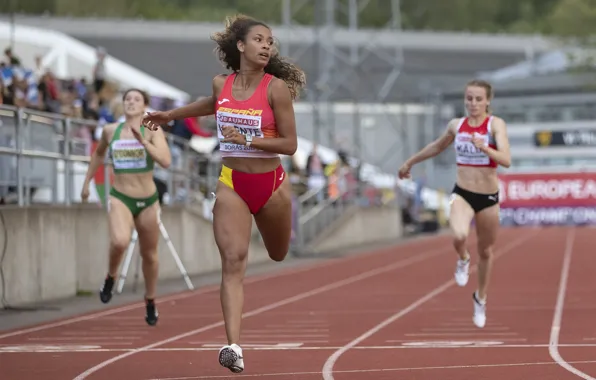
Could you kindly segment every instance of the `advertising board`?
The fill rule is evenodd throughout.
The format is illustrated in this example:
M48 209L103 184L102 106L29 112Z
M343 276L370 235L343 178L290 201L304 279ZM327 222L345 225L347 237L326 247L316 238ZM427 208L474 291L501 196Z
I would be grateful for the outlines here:
M566 173L514 173L500 174L500 212L502 225L589 225L596 224L596 172L570 172Z

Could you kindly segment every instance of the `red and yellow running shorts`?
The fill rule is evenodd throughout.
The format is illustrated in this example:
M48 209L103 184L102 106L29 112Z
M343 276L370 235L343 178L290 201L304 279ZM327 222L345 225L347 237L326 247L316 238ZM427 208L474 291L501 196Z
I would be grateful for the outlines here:
M219 179L223 183L235 191L244 201L253 215L257 213L268 202L270 198L282 183L285 178L285 172L281 164L273 171L262 173L250 173L240 172L223 165Z

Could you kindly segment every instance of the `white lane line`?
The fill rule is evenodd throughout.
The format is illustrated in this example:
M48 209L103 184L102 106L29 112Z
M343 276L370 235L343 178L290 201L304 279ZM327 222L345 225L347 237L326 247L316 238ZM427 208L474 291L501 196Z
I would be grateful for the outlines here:
M573 252L573 246L575 238L575 229L571 229L568 233L564 255L559 287L555 309L550 335L549 354L556 363L568 371L585 380L595 380L593 377L577 369L563 359L558 350L560 332L566 292L569 275L571 261L571 257Z
M494 349L513 348L524 349L549 348L549 343L537 344L507 344L497 341L461 341L445 342L438 341L434 342L413 342L395 345L359 346L353 347L354 351L383 350L429 350ZM134 348L103 347L100 342L77 342L80 344L58 344L12 345L0 346L0 355L4 353L19 353L23 354L42 353L52 353L109 352L113 353L124 352L132 352L138 350ZM294 343L262 342L244 343L243 348L249 348L253 351L335 351L342 347L334 345L324 346L306 346L304 342ZM221 343L210 343L196 342L202 347L173 347L148 349L143 352L211 352L220 350ZM596 344L563 344L559 347L578 348L591 348L596 349ZM110 346L118 345L110 343Z
M458 365L442 366L420 367L388 368L355 370L340 370L335 372L342 374L380 373L439 370L477 369L488 368L504 368L519 367L542 366L553 366L557 364L549 360L549 362L535 362L513 363L474 365ZM232 377L235 378L266 377L278 378L284 376L308 376L314 380L316 375L320 375L320 372L287 372L285 373L247 374L237 374ZM154 378L148 380L189 380L212 379L229 379L230 375L203 375L205 376L182 377ZM595 364L596 360L588 360L584 361L575 361L570 363L577 364Z
M413 311L422 305L445 291L455 284L455 280L451 279L420 298L409 306L394 314L344 346L335 352L328 358L323 367L322 372L324 380L333 380L333 368L338 359L346 352L357 345L380 331L384 328ZM533 237L538 232L534 232L516 240L501 250L494 257L495 261L505 253L510 251ZM470 269L470 274L474 273L477 269L476 265Z
M414 264L442 254L447 250L444 246L443 248L431 250L409 258L398 261L390 265L385 264L380 268L373 269L321 287L289 297L243 314L242 318L252 317L307 298L332 290L369 278ZM187 337L223 326L225 322L221 321L209 325L177 335L139 348L133 351L122 354L100 363L75 377L74 380L81 380L92 374L113 363L135 354L183 339Z

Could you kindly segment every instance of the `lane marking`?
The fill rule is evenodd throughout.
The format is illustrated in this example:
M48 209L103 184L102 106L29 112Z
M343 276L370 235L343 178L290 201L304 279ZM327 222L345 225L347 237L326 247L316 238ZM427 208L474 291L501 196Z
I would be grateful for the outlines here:
M559 339L566 292L568 282L571 260L575 238L575 229L571 229L568 233L561 272L559 287L550 335L549 354L554 361L563 368L583 379L588 380L595 380L593 377L579 370L563 359L558 350L559 344Z
M513 332L489 332L478 331L474 332L444 333L408 333L403 335L406 336L413 337L420 336L420 337L427 336L515 336L520 334ZM480 329L475 329L478 330Z
M324 328L326 329L312 329L306 328L308 329L296 328L273 328L269 329L249 329L243 330L242 335L247 334L265 334L288 333L299 333L297 334L306 333L328 333L330 329Z
M305 264L298 267L282 269L273 273L268 273L247 277L244 281L244 285L256 283L272 279L299 274L307 271L325 268L329 266L348 263L357 260L365 260L373 256L389 255L388 251L397 249L407 253L410 246L425 245L430 242L430 245L445 238L445 235L438 235L423 239L416 239L392 246L366 253L343 257L339 259ZM135 303L100 312L93 312L83 316L68 318L58 322L44 324L37 326L28 328L20 329L0 335L0 340L7 338L45 330L99 318L145 307L144 301L141 303ZM160 303L185 299L217 291L219 290L219 284L214 284L189 292L186 291L182 293L165 296L160 298Z
M295 325L318 325L323 324L328 325L328 322L325 320L310 320L312 321L307 320L301 321L293 320L289 320L285 323Z
M298 348L304 345L304 343L288 343L266 344L248 344L243 344L242 348L243 347L255 349L257 348L266 349L287 349ZM221 348L221 344L203 344L203 348L215 348L219 350Z
M506 342L525 342L528 340L525 338L499 338L499 341ZM406 343L417 342L420 340L414 340L410 339L408 340L385 340L386 343ZM479 338L474 338L476 339L467 339L468 341L475 340L479 340Z
M32 341L81 341L98 340L96 341L105 340L110 341L119 340L123 340L127 341L145 339L145 337L132 336L126 337L101 336L97 336L91 337L88 336L84 337L36 337L26 339Z
M447 322L445 322L439 323L440 326L461 327L466 327L470 325L469 320L465 321ZM503 326L502 324L494 322L490 321L492 322L487 322L487 326L486 324L485 328Z
M0 353L26 353L49 352L53 353L58 352L91 352L103 349L98 345L79 345L59 344L35 345L16 345L4 346L0 347Z
M505 342L497 341L423 341L419 342L411 342L403 343L403 346L413 347L436 348L449 348L456 347L473 346L477 347L494 346L503 345Z
M474 327L450 327L446 328L421 328L420 331L429 333L432 332L448 333L452 333L457 336L459 333L464 333L471 332L478 333L478 328ZM492 327L486 326L482 329L485 331L490 331L494 332L503 331L507 331L511 329L508 327Z
M454 279L451 279L436 288L405 308L391 316L372 328L350 342L332 354L325 362L322 370L323 380L333 380L333 368L338 359L346 352L357 345L380 331L384 328L405 316L425 303L439 295L455 285ZM533 234L529 234L518 239L501 250L495 256L493 260L497 259L507 252L527 241L537 233L535 230ZM477 264L469 269L470 274L474 273L477 269Z
M273 339L261 338L263 339L252 339L248 342L252 342L249 344L264 344L268 345L275 344L279 342L279 340ZM318 339L299 339L304 344L328 344L330 340ZM192 346L203 345L208 343L204 340L202 341L197 341L181 342L181 344L188 344ZM209 342L208 344L218 344L221 348L221 340L218 342ZM243 342L243 348L245 345Z
M326 338L330 335L326 334L242 334L243 337L248 339L253 338L267 338L271 339L280 338ZM221 339L224 340L226 339L226 335L220 335Z
M357 351L380 350L434 350L465 349L504 349L509 348L526 349L549 348L549 343L537 344L507 344L495 341L470 341L452 342L440 341L432 342L406 342L400 345L357 346L351 349ZM39 345L12 345L0 346L0 355L4 353L36 354L41 353L85 353L104 352L119 353L134 352L138 348L126 348L104 347L99 344L74 345L57 344ZM302 343L251 343L242 345L249 348L253 351L334 351L340 349L340 346L307 346ZM209 343L199 347L159 347L145 350L142 352L211 352L218 351L222 343ZM596 349L596 344L563 344L559 347Z
M472 365L458 365L442 366L420 367L389 368L375 369L349 370L339 370L335 373L347 374L400 372L411 371L446 370L469 369L496 368L526 367L533 366L554 366L557 364L549 360L549 362L533 362L511 363L494 364ZM320 376L320 372L286 372L284 373L246 374L236 374L232 378L266 377L297 376L299 375L306 376L310 375L315 376ZM229 379L230 375L208 375L206 376L180 377L156 378L152 378L148 380L188 380L211 379L220 379L224 378ZM583 361L574 361L568 363L579 364L595 364L596 360L587 360Z
M384 264L382 267L371 270L316 288L312 290L295 295L242 314L243 319L261 314L298 301L354 283L415 264L443 254L448 248L442 247L437 249L429 250L420 254L396 262L390 265ZM139 348L104 361L76 376L73 380L81 380L109 365L138 353L183 339L190 336L224 326L224 322L220 321L209 325L180 334L174 336Z

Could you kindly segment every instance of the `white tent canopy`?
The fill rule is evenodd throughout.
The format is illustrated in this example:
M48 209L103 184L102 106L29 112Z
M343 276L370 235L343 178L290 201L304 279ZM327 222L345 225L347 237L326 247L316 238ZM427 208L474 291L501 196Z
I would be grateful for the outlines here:
M13 30L9 22L0 22L0 45L9 47L13 36L15 41L14 53L22 59L24 65L33 68L35 56L41 55L44 67L51 69L56 76L62 78L85 78L90 81L97 57L95 48L60 32L16 24ZM135 87L144 89L153 96L165 97L181 101L190 101L190 94L174 87L144 72L109 55L106 59L106 67L108 80L115 82L124 87Z

